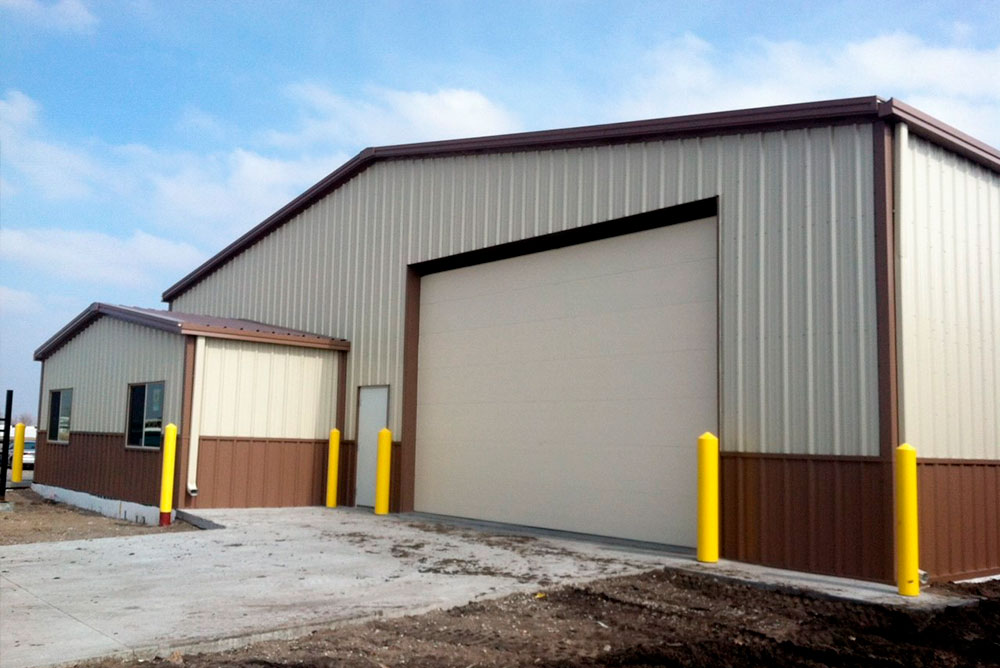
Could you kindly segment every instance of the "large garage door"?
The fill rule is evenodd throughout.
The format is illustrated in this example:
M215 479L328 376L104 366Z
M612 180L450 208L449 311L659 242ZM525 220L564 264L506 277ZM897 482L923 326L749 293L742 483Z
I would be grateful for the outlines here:
M425 276L421 285L415 500L418 511L680 545L696 544L696 437L717 425L716 224L714 217Z

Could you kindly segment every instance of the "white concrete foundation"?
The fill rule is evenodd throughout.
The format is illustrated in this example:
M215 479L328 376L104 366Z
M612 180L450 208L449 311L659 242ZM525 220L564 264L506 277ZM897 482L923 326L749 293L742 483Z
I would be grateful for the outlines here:
M32 483L31 489L42 497L99 513L106 516L149 525L158 525L160 508L128 501L100 497L84 492L36 483ZM170 517L173 519L174 511Z

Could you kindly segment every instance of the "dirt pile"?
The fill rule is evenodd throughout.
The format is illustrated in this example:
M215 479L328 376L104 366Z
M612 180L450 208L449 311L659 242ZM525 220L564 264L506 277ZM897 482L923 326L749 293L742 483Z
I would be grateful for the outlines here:
M181 664L193 668L212 666L455 666L705 666L772 666L1000 666L1000 582L965 587L965 591L983 597L975 604L932 612L910 612L890 607L824 600L719 581L713 578L662 569L642 575L607 579L580 586L518 595L429 614L322 631L297 640L268 642L222 654L176 655L140 665L164 668Z

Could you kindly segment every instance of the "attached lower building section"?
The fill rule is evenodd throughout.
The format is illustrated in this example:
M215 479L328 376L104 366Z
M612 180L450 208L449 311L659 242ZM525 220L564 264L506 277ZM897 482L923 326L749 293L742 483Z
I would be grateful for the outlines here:
M248 321L208 317L94 303L35 353L43 361L41 423L49 428L39 432L35 480L40 489L105 513L118 501L156 509L160 498L163 429L169 422L178 425L180 435L174 473L176 508L318 505L323 502L328 432L343 420L341 359L349 347L345 341Z

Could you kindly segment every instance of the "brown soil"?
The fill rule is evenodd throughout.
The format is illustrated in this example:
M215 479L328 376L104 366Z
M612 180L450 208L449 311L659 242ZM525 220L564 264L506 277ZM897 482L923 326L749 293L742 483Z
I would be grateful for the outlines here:
M0 512L0 545L60 541L178 531L195 530L192 526L183 522L175 522L169 527L150 526L109 518L93 512L83 510L48 500L27 489L6 490L6 500L12 504L12 510Z
M412 665L466 668L473 666L702 666L706 667L795 666L1000 666L1000 582L967 586L964 592L983 597L973 604L930 612L833 601L720 581L711 577L660 569L643 575L612 578L587 584L512 596L418 616L378 621L317 632L297 640L264 642L242 649L210 654L182 655L129 664L107 661L87 665L103 668L131 665L157 668L222 666L245 667L302 665L359 667Z

